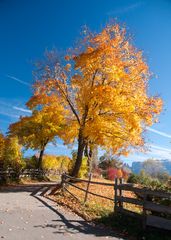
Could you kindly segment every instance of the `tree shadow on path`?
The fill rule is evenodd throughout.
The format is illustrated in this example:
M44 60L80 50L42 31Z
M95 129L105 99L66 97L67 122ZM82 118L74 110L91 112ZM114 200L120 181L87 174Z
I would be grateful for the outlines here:
M115 237L116 238L121 239L119 235L115 233L108 229L103 229L99 227L95 226L94 226L90 223L80 218L80 220L71 219L73 220L67 219L67 217L66 216L57 210L52 206L45 200L35 195L31 195L52 211L56 213L59 219L53 220L51 221L55 223L53 224L37 225L33 227L39 228L37 227L44 228L52 228L57 231L52 232L55 234L67 234L65 233L72 234L76 234L80 233L88 235L93 235L97 237L106 237L111 238Z
M63 213L63 211L58 211L54 205L54 202L50 199L43 196L42 192L44 193L51 189L52 188L57 186L57 183L37 183L39 184L18 185L5 187L1 189L0 193L14 193L25 192L29 193L30 196L35 198L36 199L40 202L42 206L46 207L52 211L57 215L56 219L52 219L49 224L36 225L33 227L38 228L49 228L54 229L54 234L72 235L76 234L80 237L84 237L83 234L93 238L98 237L110 238L115 239L127 239L129 238L124 238L116 233L106 228L102 228L99 226L95 226L91 223L86 221L79 217L75 217L71 214Z

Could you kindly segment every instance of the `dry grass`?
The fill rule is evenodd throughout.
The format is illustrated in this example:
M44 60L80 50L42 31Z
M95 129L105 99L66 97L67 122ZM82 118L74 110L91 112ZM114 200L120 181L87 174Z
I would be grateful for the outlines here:
M114 187L112 186L105 186L94 184L90 184L89 189L90 192L113 199L113 201L88 194L87 202L84 205L85 192L82 191L72 186L67 186L67 189L74 195L78 198L80 202L79 202L71 196L68 192L60 193L58 192L55 197L56 201L61 204L66 205L78 214L81 215L87 219L90 220L108 215L114 211ZM124 207L125 208L135 212L142 212L141 208L132 204L126 204L125 202ZM73 184L81 188L86 189L87 187L87 183L82 182L78 182ZM108 180L102 179L92 179L92 181L108 183L112 183L113 185L113 182ZM137 198L136 197L133 193L129 192L125 192L124 195L125 196L133 198Z

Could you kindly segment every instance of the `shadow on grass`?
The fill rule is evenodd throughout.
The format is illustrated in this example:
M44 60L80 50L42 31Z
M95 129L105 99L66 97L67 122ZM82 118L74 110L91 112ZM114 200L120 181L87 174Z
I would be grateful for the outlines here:
M115 215L116 214L110 214L110 215L94 220L99 223L103 223L105 225L110 226L121 234L125 234L125 235L130 237L130 239L145 240L171 240L171 232L150 227L147 227L146 231L145 232L142 228L142 223L141 219L136 219L132 217L124 215L119 214Z

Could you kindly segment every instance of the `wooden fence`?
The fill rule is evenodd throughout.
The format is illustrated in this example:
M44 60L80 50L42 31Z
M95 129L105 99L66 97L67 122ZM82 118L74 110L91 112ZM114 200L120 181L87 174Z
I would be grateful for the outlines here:
M84 203L86 203L88 197L88 193L89 194L102 198L112 201L114 201L114 199L94 193L89 191L90 184L95 184L99 185L108 186L114 187L114 184L101 182L91 181L92 176L90 173L89 178L88 180L87 180L76 178L70 176L65 174L63 174L62 177L62 185L63 191L66 191L75 198L79 201L80 201L80 199L68 190L67 185L69 185L82 191L85 192ZM80 187L74 184L75 182L82 182L87 183L87 185L86 189Z
M49 170L33 169L26 169L19 171L21 172L16 172L12 169L8 168L10 169L4 170L0 170L0 180L3 179L8 179L6 178L10 179L18 177L19 178L29 177L32 178L39 178L44 177L50 175L61 175L59 171L53 170Z
M71 192L69 190L67 187L68 185L78 189L81 191L85 192L84 203L86 203L89 194L93 195L97 197L104 198L108 200L113 201L114 205L114 209L115 213L121 213L142 219L143 227L145 230L146 226L151 226L168 230L171 230L171 218L167 219L166 215L171 217L171 205L168 206L155 202L155 199L160 200L158 199L166 200L171 203L171 193L150 190L146 188L142 188L134 187L133 184L124 184L122 179L115 179L115 183L110 183L96 182L91 180L91 174L88 180L78 179L80 178L74 178L68 175L64 174L62 176L62 189L67 192L79 201L81 200ZM90 184L94 184L106 186L110 186L114 188L114 193L115 193L113 198L106 197L89 191ZM142 213L138 213L128 210L124 208L124 203L127 203L137 205L142 207ZM124 194L125 191L133 192L138 197L136 198L125 197ZM82 182L87 183L86 190L80 187L75 184L77 182ZM160 216L163 214L163 217Z
M143 228L147 228L145 227L148 226L156 227L168 230L171 230L171 193L170 193L159 191L150 190L146 188L142 188L134 187L133 184L124 184L122 180L123 179L115 179L115 212L123 213L127 215L133 216L138 218L142 218L143 224ZM139 214L128 210L124 208L124 203L128 203L140 206L142 207L142 214ZM136 198L125 197L124 194L125 191L133 192L138 197ZM159 202L167 202L167 205L165 205Z

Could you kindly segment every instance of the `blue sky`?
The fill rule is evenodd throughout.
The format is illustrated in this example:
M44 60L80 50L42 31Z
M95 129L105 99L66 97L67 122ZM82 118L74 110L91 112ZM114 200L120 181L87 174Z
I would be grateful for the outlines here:
M117 18L117 21L126 24L127 29L134 39L134 43L138 48L142 49L152 72L156 74L156 78L151 79L149 86L149 92L153 94L158 94L164 99L164 109L160 117L160 122L149 129L146 134L149 150L146 154L133 154L123 160L131 164L134 160L141 161L150 157L161 159L171 159L171 79L170 75L171 65L171 0L138 0L95 0L91 1L71 0L65 0L61 1L57 0L16 0L12 1L8 0L0 0L0 70L0 127L1 131L6 132L9 124L17 120L22 115L30 115L29 110L25 108L25 103L31 95L31 85L33 81L32 74L33 67L32 63L41 58L45 49L50 49L55 47L61 51L73 45L74 41L78 38L81 27L86 24L94 31L100 31L106 23L113 18ZM58 146L54 148L50 143L47 149L47 153L69 154L70 150L63 146L60 140Z

